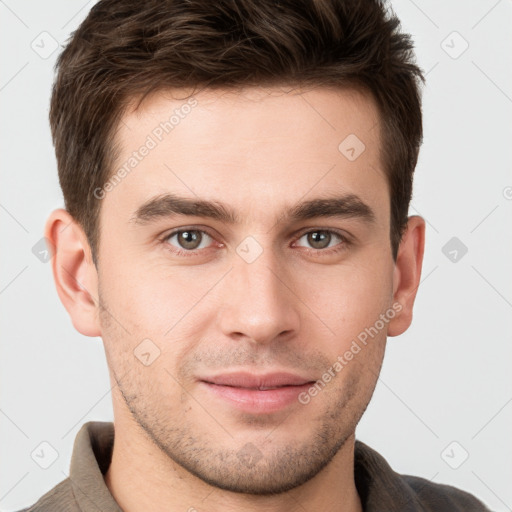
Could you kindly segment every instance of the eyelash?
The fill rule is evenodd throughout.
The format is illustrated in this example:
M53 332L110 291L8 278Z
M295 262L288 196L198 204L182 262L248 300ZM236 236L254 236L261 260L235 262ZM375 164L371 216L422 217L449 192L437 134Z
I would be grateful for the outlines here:
M303 247L311 256L320 256L338 253L342 251L352 244L351 243L347 236L331 228L316 228L301 233L298 237L297 240L308 234L318 232L334 234L342 241L334 247L323 249L315 249ZM169 239L177 234L188 231L196 231L205 234L215 240L215 237L205 230L191 227L189 228L186 227L177 229L163 236L160 241L172 254L178 256L191 257L196 256L205 249L186 250L177 248L169 244Z

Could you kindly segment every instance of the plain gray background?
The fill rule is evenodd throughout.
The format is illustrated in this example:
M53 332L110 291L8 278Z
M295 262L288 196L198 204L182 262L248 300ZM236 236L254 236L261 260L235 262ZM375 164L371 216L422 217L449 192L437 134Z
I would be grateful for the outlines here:
M405 31L413 35L418 63L428 75L423 97L425 137L416 174L411 214L421 214L428 222L426 253L413 324L403 336L390 338L382 372L373 399L357 431L357 437L379 451L397 472L412 474L470 491L495 511L512 510L512 383L511 372L512 244L510 216L512 207L512 51L512 0L426 1L399 0L392 3ZM108 375L101 339L85 337L76 332L55 291L50 265L35 257L49 211L63 206L47 118L54 63L59 50L95 2L52 0L47 2L0 0L1 72L0 76L2 185L0 192L0 218L2 249L0 283L1 323L1 387L0 420L1 437L0 508L5 511L26 507L67 476L74 437L86 420L113 421Z

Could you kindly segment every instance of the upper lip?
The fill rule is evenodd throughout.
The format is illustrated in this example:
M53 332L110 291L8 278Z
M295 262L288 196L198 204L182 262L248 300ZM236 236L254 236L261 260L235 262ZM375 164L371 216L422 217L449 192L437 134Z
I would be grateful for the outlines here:
M255 389L266 388L272 388L288 386L298 386L306 384L314 381L293 374L284 372L280 372L261 374L257 374L245 372L237 372L233 373L228 373L199 379L202 381L214 384L234 387Z

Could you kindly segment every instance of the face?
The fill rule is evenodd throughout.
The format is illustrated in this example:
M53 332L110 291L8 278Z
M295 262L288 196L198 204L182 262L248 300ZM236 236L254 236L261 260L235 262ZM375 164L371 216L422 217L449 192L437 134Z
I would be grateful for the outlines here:
M393 307L393 262L390 244L390 198L380 155L378 113L370 98L351 90L311 89L305 92L252 88L242 92L204 90L188 101L177 94L158 93L124 115L117 137L120 150L115 170L126 168L101 191L100 237L98 258L99 320L111 376L117 384L113 391L115 413L124 409L166 456L206 482L231 491L259 494L282 492L306 482L327 465L350 438L371 397L383 357L388 326L397 309Z

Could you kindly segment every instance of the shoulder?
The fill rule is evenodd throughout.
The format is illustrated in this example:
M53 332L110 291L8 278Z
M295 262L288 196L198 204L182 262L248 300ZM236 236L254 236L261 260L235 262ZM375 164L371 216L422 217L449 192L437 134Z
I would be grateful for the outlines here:
M366 510L373 512L380 512L381 510L411 512L491 512L488 508L476 497L465 491L446 484L435 483L425 478L398 473L394 471L382 455L367 445L356 439L354 458L354 473L356 486Z
M16 512L81 512L75 500L69 477L58 484L45 494L34 504Z
M412 490L414 494L425 510L429 512L449 510L454 512L458 511L469 512L491 512L483 503L470 493L449 485L432 482L424 478L410 475L400 475L405 484Z

